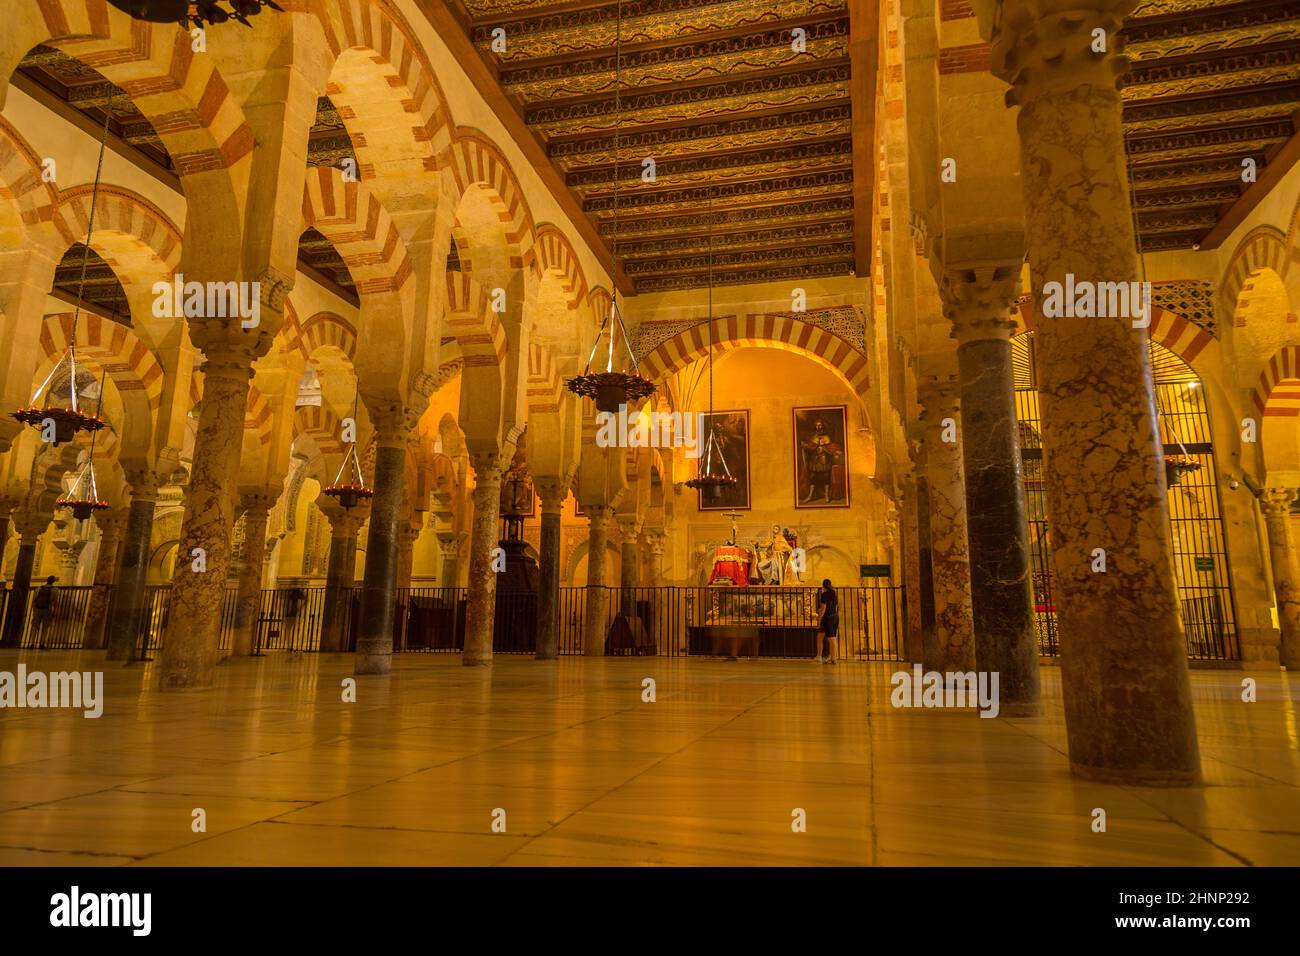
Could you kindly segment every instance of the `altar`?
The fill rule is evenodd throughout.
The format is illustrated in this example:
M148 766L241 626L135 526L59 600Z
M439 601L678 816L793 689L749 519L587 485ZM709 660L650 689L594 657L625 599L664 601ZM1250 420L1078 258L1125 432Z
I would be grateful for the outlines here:
M750 586L737 588L724 584L702 589L690 598L688 612L688 652L693 655L771 657L812 657L816 656L818 628L815 588Z
M740 587L749 585L754 554L748 548L732 545L725 545L714 548L711 570L706 585L714 585L719 579Z

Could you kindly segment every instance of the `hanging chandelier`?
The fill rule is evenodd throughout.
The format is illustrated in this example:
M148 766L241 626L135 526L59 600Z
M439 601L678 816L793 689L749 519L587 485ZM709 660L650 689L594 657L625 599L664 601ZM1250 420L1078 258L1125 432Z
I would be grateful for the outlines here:
M93 234L109 123L113 102L111 96L105 108L97 166L93 185L86 237L82 250L82 259L76 304L70 330L67 348L53 369L33 395L29 406L19 408L11 415L17 420L40 430L51 444L58 445L72 440L78 431L96 432L105 426L98 414L93 416L83 412L79 406L77 391L76 331L85 289L85 281ZM66 370L68 378L68 391L65 396L54 388ZM52 435L44 435L50 424L53 428Z
M344 510L350 510L355 507L363 500L370 500L374 494L374 489L366 484L356 449L356 441L349 444L348 450L333 481L321 490L323 494L335 499ZM353 422L355 423L359 405L359 390L354 400Z
M86 462L69 490L55 502L55 508L70 509L74 518L80 521L88 520L95 512L107 509L111 506L99 497L94 464L94 455L98 429L92 433L88 457ZM104 399L105 377L102 371L101 376L98 404L101 411Z
M738 482L727 466L721 445L716 437L713 396L713 289L712 230L713 226L712 199L710 194L708 209L708 309L707 318L708 340L707 363L709 386L709 428L701 458L702 464L697 475L685 482L687 486L700 491L711 500L719 500L724 489L736 486Z
M225 9L221 4L221 0L108 0L111 4L136 19L160 23L177 23L186 28L192 24L197 27L222 24L232 19L251 27L247 18L259 14L264 6L281 13L283 9L273 0L224 0L230 9Z
M613 224L613 235L610 283L613 290L609 312L603 321L582 374L566 380L565 385L573 394L593 399L599 412L617 413L621 406L641 401L655 392L656 385L641 375L638 362L619 309L616 277L618 258L619 196L619 173L621 118L621 1L618 5L616 27L616 49ZM616 340L619 334L631 366L631 372L624 366L615 371ZM594 369L602 339L607 337L607 352L603 370Z

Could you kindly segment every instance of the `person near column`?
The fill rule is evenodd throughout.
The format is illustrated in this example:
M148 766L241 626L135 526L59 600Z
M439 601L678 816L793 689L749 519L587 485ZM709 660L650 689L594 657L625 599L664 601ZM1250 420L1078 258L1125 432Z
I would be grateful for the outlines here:
M39 649L45 650L45 636L53 621L55 598L55 592L54 587L56 579L55 575L49 575L44 584L40 586L33 598L32 607L32 620L31 633Z
M837 651L837 641L839 621L838 614L838 595L829 579L824 579L818 597L818 609L819 613L816 661L832 665L836 663ZM824 641L826 656L822 658L822 647Z

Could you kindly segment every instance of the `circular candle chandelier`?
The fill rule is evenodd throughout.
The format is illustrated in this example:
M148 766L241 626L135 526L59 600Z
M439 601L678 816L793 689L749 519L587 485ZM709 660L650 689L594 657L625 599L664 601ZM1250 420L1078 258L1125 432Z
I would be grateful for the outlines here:
M259 14L265 6L280 13L284 10L273 0L224 0L229 10L222 6L221 0L108 0L111 4L136 19L161 23L177 23L184 27L222 24L232 19L251 27L247 18Z
M356 449L355 439L350 445L332 483L321 489L323 494L335 499L344 510L350 510L355 507L363 500L370 500L374 494L374 489L366 484ZM357 413L359 408L359 390L354 400L354 409L352 419L355 427Z
M70 510L74 518L80 521L86 520L96 512L108 509L110 505L99 497L94 464L94 454L98 431L92 432L88 456L86 462L67 492L55 502L55 507ZM101 373L98 405L101 412L104 399L105 380L104 373Z
M76 304L68 336L68 346L50 373L33 394L30 404L13 412L12 417L41 431L44 439L55 445L69 442L79 432L96 432L105 426L101 417L84 412L79 405L77 387L76 331L85 289L86 273L90 254L109 123L113 102L111 96L105 108L97 166L92 191L86 238L82 250L82 259ZM69 391L65 395L54 387L66 371Z
M708 433L701 456L702 463L698 474L685 482L687 486L702 492L707 499L716 500L720 498L724 489L736 486L738 482L727 466L721 445L716 438L713 395L713 279L712 234L713 221L712 210L712 196L710 195L708 210L708 308L707 321L708 339L707 364L709 387L709 398Z
M617 413L622 405L643 400L655 392L656 386L640 374L639 365L619 309L617 280L619 209L619 173L621 118L621 1L617 8L616 36L615 119L613 176L614 182L613 209L613 236L610 275L612 294L609 312L603 320L583 373L565 381L566 388L577 395L593 399L599 412ZM620 334L632 370L624 368L615 369L616 337ZM602 371L596 363L602 339L607 337L606 360Z

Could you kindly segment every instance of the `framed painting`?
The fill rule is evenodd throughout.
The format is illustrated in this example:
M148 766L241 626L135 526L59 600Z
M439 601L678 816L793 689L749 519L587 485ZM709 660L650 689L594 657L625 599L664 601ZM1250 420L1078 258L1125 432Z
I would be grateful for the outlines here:
M851 504L847 463L847 406L795 407L793 413L795 508L846 508Z
M700 438L702 448L712 427L728 470L737 480L736 486L698 491L698 508L703 511L725 511L750 508L749 465L749 414L747 410L704 412ZM704 457L695 460L699 468L704 467Z

